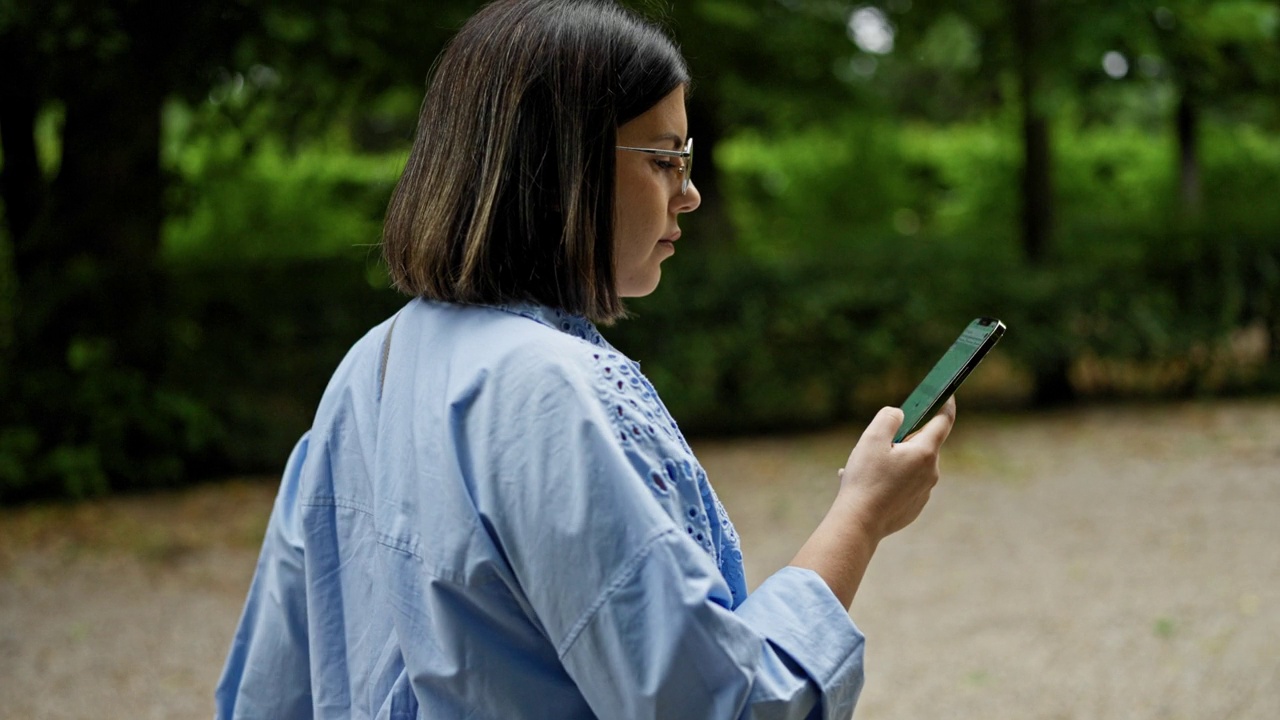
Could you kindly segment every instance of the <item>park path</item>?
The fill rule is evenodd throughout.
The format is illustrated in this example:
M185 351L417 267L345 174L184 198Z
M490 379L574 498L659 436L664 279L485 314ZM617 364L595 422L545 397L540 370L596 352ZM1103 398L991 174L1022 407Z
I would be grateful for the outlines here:
M866 686L856 720L1019 718L1051 720L1109 718L1273 720L1280 717L1280 400L1080 408L1048 414L962 415L944 458L944 479L918 523L882 543L851 613L868 637ZM243 480L157 496L114 499L76 506L0 510L0 718L10 720L208 718L212 691L246 589L274 489L271 482ZM814 434L694 444L741 533L753 584L785 563L823 513L856 428Z

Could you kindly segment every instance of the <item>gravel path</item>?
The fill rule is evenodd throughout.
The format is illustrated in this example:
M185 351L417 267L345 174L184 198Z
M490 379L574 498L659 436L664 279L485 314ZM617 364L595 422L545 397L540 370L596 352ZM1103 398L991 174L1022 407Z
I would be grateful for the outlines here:
M1280 719L1280 400L1097 408L1036 415L962 416L944 458L944 479L918 523L883 542L851 612L868 637L868 679L856 720L911 718L1156 719ZM208 718L212 691L243 598L274 489L272 482L243 480L171 494L79 505L0 510L0 720ZM755 583L786 562L821 516L856 429L811 435L695 444L744 540L750 576Z

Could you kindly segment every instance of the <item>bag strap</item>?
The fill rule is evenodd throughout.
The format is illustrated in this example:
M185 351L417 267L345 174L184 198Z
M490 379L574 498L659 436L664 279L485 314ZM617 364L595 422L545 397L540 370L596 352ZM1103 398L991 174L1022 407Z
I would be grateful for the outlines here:
M399 316L398 312L393 318L383 343L381 357L381 365L378 392L378 397L381 398L385 381L393 331Z

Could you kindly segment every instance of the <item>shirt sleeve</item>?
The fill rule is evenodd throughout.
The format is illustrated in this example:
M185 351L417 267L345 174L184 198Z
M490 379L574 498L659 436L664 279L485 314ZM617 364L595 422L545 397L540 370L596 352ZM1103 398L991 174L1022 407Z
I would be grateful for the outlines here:
M597 716L639 718L849 718L862 685L863 637L825 583L812 571L789 567L772 576L734 610L727 584L709 555L674 522L640 468L662 465L656 449L642 437L627 440L618 434L595 396L592 374L540 367L536 360L496 375L512 383L478 408L468 408L469 431L485 438L486 452L476 452L477 501L491 534L506 556L532 614L554 646L564 666Z
M246 602L215 696L217 720L237 718L270 718L277 720L312 718L312 712L305 577L301 521L298 512L297 494L302 465L307 454L308 438L305 434L290 455L268 524L259 560Z

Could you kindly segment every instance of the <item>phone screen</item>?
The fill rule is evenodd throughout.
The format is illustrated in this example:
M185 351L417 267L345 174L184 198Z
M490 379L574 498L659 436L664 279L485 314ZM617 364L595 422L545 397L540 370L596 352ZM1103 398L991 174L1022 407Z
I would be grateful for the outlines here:
M1005 325L995 318L978 318L971 322L902 405L904 420L894 439L895 443L900 442L923 425L946 401L1004 333Z

